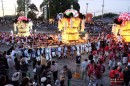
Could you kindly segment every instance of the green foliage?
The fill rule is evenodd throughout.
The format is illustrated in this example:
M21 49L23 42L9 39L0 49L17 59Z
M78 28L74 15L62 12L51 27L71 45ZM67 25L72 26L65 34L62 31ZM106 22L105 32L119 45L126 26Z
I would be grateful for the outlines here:
M27 7L33 12L39 11L38 10L35 4L31 4Z
M64 10L70 9L70 6L73 5L73 8L78 11L80 10L80 7L78 3L76 2L74 1L76 0L44 0L40 6L41 10L43 6L44 8L45 5L49 5L48 10L49 11L50 9L50 16L51 18L55 18L57 14L57 13L61 13L62 11L62 13L66 11Z
M32 19L32 20L36 19L36 13L34 12L38 11L38 10L35 4L30 4L30 0L17 0L17 5L18 5L17 9L18 15L16 16L20 16L23 15L19 12L23 11L24 13L25 9L25 4L27 4L29 10L30 9L30 11L29 11L27 17Z
M17 11L18 12L25 11L25 0L17 0L17 6L18 4Z
M36 18L36 13L31 11L29 11L27 17L33 20L37 19Z
M118 14L112 13L105 13L103 16L103 18L112 18L116 16L118 16ZM102 15L98 15L100 16L95 16L94 19L101 19L102 17Z

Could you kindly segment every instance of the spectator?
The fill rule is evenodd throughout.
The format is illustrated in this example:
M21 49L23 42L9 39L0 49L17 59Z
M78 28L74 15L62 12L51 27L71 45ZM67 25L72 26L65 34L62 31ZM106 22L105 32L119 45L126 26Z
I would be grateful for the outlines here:
M124 78L124 84L125 86L129 86L130 76L130 67L128 66L127 65L124 71L123 70Z
M24 60L21 62L21 68L20 66L22 74L22 78L26 77L26 74L28 70L28 66Z
M72 74L70 70L71 69L67 69L69 68L65 65L63 68L64 70L64 72L67 76L67 80L68 86L72 86L71 85Z
M86 69L88 64L87 59L83 59L85 60L81 63L81 78L83 81L84 77L85 75L86 77L86 71L87 73Z
M40 84L41 75L42 71L42 66L40 65L40 61L38 61L37 64L36 69L36 73L35 74L37 78L37 83Z
M53 78L54 82L57 80L58 76L58 67L56 63L54 62L56 61L52 61L51 70L53 74Z
M16 72L17 71L21 70L20 69L20 61L18 61L18 58L16 58L14 59L15 65Z

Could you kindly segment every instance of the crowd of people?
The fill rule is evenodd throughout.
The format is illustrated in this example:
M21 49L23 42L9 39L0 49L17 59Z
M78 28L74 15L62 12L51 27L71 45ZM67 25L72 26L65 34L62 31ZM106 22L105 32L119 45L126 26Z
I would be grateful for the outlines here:
M65 65L63 68L63 72L59 76L58 69L59 71L58 66L56 62L52 59L58 59L58 61L63 58L68 59L66 58L72 57L76 59L76 63L80 66L79 71L80 69L81 79L86 81L87 83L88 81L88 86L103 86L104 78L104 74L106 70L110 70L108 77L110 77L110 82L111 86L117 86L115 85L121 86L125 83L125 86L129 86L130 76L130 59L129 61L130 53L130 45L126 42L123 41L121 36L115 37L114 35L110 34L104 34L104 33L96 37L95 36L91 36L87 41L88 42L72 45L64 45L52 39L48 41L48 36L45 34L35 34L31 35L28 37L18 37L14 36L9 33L1 33L0 36L0 42L7 45L11 47L8 51L1 53L0 60L0 86L3 86L7 84L11 84L15 86L65 86L65 83L67 79L68 86L71 86L71 80L73 76L71 69L69 69L69 67ZM30 64L32 64L33 71L34 75L33 79L30 79L30 73L28 72L30 68ZM84 61L81 60L82 56L85 55Z

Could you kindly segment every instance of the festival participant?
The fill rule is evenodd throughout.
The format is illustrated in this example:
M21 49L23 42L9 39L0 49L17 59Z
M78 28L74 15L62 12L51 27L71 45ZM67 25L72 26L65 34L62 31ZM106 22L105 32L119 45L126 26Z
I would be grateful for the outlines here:
M111 86L122 86L124 82L124 74L120 71L122 70L121 67L117 67L117 69L115 70L111 70L109 74L111 81Z
M97 79L99 79L101 77L100 72L98 69L96 63L95 65L94 63L93 68L91 68L88 70L89 82L88 86L96 86L97 84Z
M67 49L68 51L66 44L63 48L63 54L64 58L67 58Z
M58 59L61 59L62 58L61 54L62 52L62 48L59 44L57 50Z
M16 57L16 52L14 47L12 47L12 50L10 54L14 62L15 55Z
M45 48L45 52L46 60L51 60L52 59L51 54L51 48L48 47L48 44Z
M28 49L26 47L24 50L24 56L23 56L25 60L26 64L28 64L29 59L30 61L30 56L28 52Z
M109 60L109 68L110 70L112 66L114 68L116 64L116 56L114 52L115 51L111 51L110 53Z
M67 76L67 83L68 85L66 86L71 86L72 73L69 68L65 65L64 64L63 71L64 69L64 74L68 75Z
M85 43L85 51L88 55L88 45L89 44Z
M73 57L74 56L75 46L73 45L71 46L69 47L71 47L70 50L70 56Z
M40 61L41 57L40 49L38 47L36 50L37 55L36 59L38 60L36 61Z
M51 47L51 51L53 51L51 53L53 58L56 57L56 48L55 47Z
M58 65L54 62L56 61L52 61L51 70L53 73L53 77L54 83L58 78Z
M81 51L80 51L82 55L84 52L84 45L82 44L81 43L80 48Z
M109 48L108 44L107 44L104 49L105 53L105 56L108 57L109 53Z
M125 86L129 86L130 78L130 66L126 66L124 70L123 69L124 79L124 84Z
M87 44L88 46L88 52L90 53L92 50L92 48L90 40L89 40Z
M91 42L91 45L92 51L96 50L96 46L95 39Z
M84 59L83 63L82 61L81 63L81 67L80 65L81 71L81 78L83 81L86 77L86 69L88 64L87 59Z
M80 46L78 45L76 45L76 53L79 54L80 52Z
M127 65L128 60L128 56L126 52L125 51L122 57L123 65Z
M97 65L97 67L100 73L100 77L98 78L97 82L99 86L103 86L103 75L105 71L105 67L102 60L100 58Z
M100 38L99 38L96 44L96 49L99 50L100 48Z
M12 77L13 71L14 73L14 64L15 66L14 59L10 56L8 56L7 61L8 66L9 70L9 77Z

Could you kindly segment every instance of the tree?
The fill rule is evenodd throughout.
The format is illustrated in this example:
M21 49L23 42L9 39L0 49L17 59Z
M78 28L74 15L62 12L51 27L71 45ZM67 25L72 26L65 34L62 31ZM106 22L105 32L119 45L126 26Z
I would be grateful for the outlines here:
M17 11L18 13L23 12L25 13L25 9L26 11L25 7L27 4L27 8L30 4L30 0L17 0L17 6L18 4Z
M17 0L17 6L18 4L17 11L18 12L25 11L25 0Z
M37 15L36 12L38 12L38 10L35 4L30 4L28 7L30 10L28 13L27 17L33 19L31 20L35 20Z
M45 5L50 6L47 8L49 13L47 13L51 15L50 16L51 18L55 18L57 14L57 13L61 13L62 11L62 13L66 11L64 10L70 9L70 6L73 5L73 8L78 11L80 10L80 6L79 6L78 2L77 2L74 0L44 0L40 6L41 10ZM43 11L43 13L44 13L44 12Z
M34 13L38 11L38 10L35 4L31 4L30 1L31 0L17 0L18 7L17 8L18 16L24 15L20 13L23 12L25 12L25 5L27 5L27 10L30 9L30 10L27 15L27 17L32 19L36 19L36 13Z
M104 15L103 13L103 17L106 18L112 18L116 16L118 16L118 14L112 13L105 13ZM100 16L96 16L92 19L101 19L102 18L102 15L99 15Z
M33 20L35 20L37 15L36 14L35 12L29 11L27 17Z
M31 4L27 7L33 12L39 11L38 10L35 4Z

